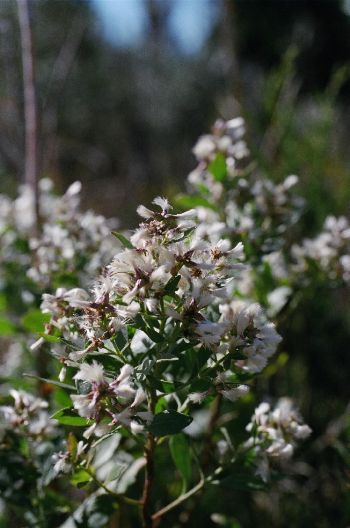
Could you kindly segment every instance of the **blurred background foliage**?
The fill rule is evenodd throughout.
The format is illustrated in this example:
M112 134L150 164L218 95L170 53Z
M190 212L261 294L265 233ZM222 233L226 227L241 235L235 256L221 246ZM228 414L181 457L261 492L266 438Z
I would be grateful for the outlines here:
M350 3L346 0L226 0L38 0L32 3L36 70L40 115L40 151L41 174L52 177L61 192L75 179L82 180L85 206L107 215L119 217L123 227L136 224L134 210L139 203L148 203L155 195L166 194L171 198L185 187L185 177L195 164L190 152L198 136L208 130L217 117L229 118L243 114L248 126L248 143L262 173L277 182L293 172L300 176L299 193L306 198L306 206L298 228L301 236L313 235L320 229L327 214L348 214L350 193L349 105L350 93ZM267 370L259 388L260 394L287 395L295 397L314 432L314 440L303 452L305 479L300 481L297 493L286 485L284 493L250 494L231 489L223 490L222 500L232 502L232 517L207 521L214 508L208 495L201 499L201 524L234 528L255 526L296 527L347 527L350 515L348 488L350 426L346 411L350 396L348 374L350 367L349 290L321 285L304 290L302 300L279 325L284 339L278 368ZM16 3L10 0L0 2L0 191L14 195L23 173L23 104L20 50ZM166 461L159 460L166 473Z

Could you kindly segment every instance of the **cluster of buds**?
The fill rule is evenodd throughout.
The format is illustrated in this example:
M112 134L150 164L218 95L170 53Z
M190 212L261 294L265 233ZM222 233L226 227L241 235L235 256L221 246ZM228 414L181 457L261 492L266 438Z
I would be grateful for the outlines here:
M309 270L317 268L330 280L341 280L346 282L350 282L350 225L347 219L343 216L337 218L332 215L326 218L322 232L313 239L305 239L301 245L294 245L292 249L296 263L295 270L298 274L302 273L307 275Z
M311 434L311 430L309 426L303 423L300 415L294 407L292 401L288 398L281 398L272 410L269 403L265 402L261 403L255 410L250 422L247 427L247 431L252 435L245 447L253 448L257 456L258 464L258 472L263 479L267 480L269 473L269 461L289 459L293 455L296 444L300 441L305 439Z
M261 307L257 303L252 304L242 301L232 301L231 303L222 305L220 307L221 316L220 320L226 327L223 341L220 352L225 355L228 351L237 350L242 357L235 362L236 366L252 373L258 373L264 369L269 358L274 354L281 339L275 328L274 324L266 320Z
M56 425L55 421L51 419L47 410L48 404L45 400L36 397L22 390L10 390L10 394L14 400L13 405L0 406L0 431L3 437L7 430L21 434L25 433L26 437L36 441L53 436L56 430Z
M218 157L223 164L225 170L230 178L236 177L239 172L239 167L249 154L247 146L243 138L245 134L245 124L243 119L239 117L228 121L218 120L213 126L211 134L207 134L200 137L193 149L193 152L198 162L198 166L189 174L189 183L195 187L200 186L204 184L216 200L221 199L225 187L213 175L210 170L210 164L214 162Z
M78 463L85 464L84 455L88 447L88 445L81 440L77 441L74 435L71 432L68 436L68 440L66 443L66 449L62 451L55 452L52 456L51 462L53 463L53 470L55 475L62 473L70 473Z

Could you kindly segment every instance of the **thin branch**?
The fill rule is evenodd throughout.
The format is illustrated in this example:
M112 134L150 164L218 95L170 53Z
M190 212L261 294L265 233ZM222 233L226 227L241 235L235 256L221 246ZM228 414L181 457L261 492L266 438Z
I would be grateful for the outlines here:
M153 436L150 432L148 435L148 440L145 448L146 466L146 473L145 477L143 493L142 502L143 506L142 508L143 524L144 528L153 528L153 523L151 513L151 496L154 479L154 462L153 457L154 453L155 441Z
M143 528L153 528L153 522L151 514L151 504L152 492L154 481L154 454L156 443L153 433L148 433L147 442L144 449L144 452L146 460L146 467L144 485L142 499L142 510ZM150 388L148 396L148 408L151 413L154 414L156 397L154 389Z
M165 514L171 510L175 508L182 503L202 489L206 481L206 479L202 477L198 484L186 493L182 494L176 499L160 510L152 515L152 520L155 521L159 519Z
M30 186L33 191L34 196L35 212L37 227L39 222L38 170L38 120L37 99L35 81L33 43L29 0L17 0L19 20L21 44L21 50L23 74L24 108L25 134L25 163L24 178L26 183Z
M104 490L108 494L112 496L119 502L139 507L140 505L140 501L131 498L117 493L109 488L101 481L96 477L95 473L88 468L81 466L82 470L88 473L95 483Z

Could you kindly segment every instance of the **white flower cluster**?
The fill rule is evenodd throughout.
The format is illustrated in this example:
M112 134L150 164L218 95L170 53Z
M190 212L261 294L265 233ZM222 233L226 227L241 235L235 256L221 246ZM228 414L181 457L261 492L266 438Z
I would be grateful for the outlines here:
M33 281L43 287L51 286L55 274L63 275L70 274L74 276L78 273L79 284L87 285L91 279L111 258L117 245L110 233L115 226L115 221L108 221L102 216L94 214L90 211L80 212L80 196L81 186L80 182L76 182L71 185L63 196L55 196L52 190L52 182L46 178L39 181L39 195L41 234L34 236L35 217L34 212L34 194L28 186L22 186L18 197L12 201L4 195L0 195L0 236L2 248L2 253L0 259L0 268L8 263L16 262L24 268L24 273Z
M221 316L220 321L225 327L225 333L221 347L220 352L224 354L235 349L244 356L235 362L237 366L251 373L257 373L264 369L268 360L274 353L278 344L282 340L280 336L277 332L273 323L267 321L260 306L256 303L252 304L242 301L232 301L231 303L222 305L220 307Z
M313 239L305 239L301 245L294 245L292 249L296 263L295 270L299 273L307 273L311 266L319 268L329 279L333 280L340 279L346 282L350 282L350 225L348 220L343 216L337 218L332 215L326 218L322 232Z
M123 425L129 428L134 434L143 431L145 423L149 423L154 416L148 411L138 412L137 407L146 400L146 395L141 387L136 390L132 380L133 368L129 365L125 364L121 369L119 375L114 379L106 376L103 366L95 361L91 364L85 363L79 365L79 369L77 373L74 377L77 381L88 383L89 390L85 390L83 394L72 395L74 408L78 411L79 415L94 421L94 423L84 432L84 436L87 440L93 434L97 436L102 436L110 431L113 426L119 425Z
M267 322L259 305L238 301L229 302L232 282L242 269L243 245L239 242L233 248L228 240L222 239L214 243L201 239L197 236L193 210L180 214L173 214L169 202L163 198L156 198L153 203L160 209L155 212L141 205L137 210L144 219L127 244L126 248L117 254L93 288L92 295L79 288L68 290L61 288L54 294L44 294L42 306L43 311L51 314L51 321L47 326L47 333L58 332L74 346L55 353L64 365L80 369L73 379L88 383L89 389L71 398L78 413L94 422L84 434L87 439L92 433L98 436L104 434L116 425L128 426L133 433L140 432L152 416L137 408L145 401L144 391L132 381L133 369L124 357L124 365L115 379L105 372L101 364L89 361L89 354L105 354L112 349L118 335L124 339L126 350L130 352L128 341L128 329L131 325L140 333L139 322L147 321L144 335L150 344L175 338L175 343L187 342L197 350L201 347L209 351L208 365L215 365L211 389L202 394L193 394L188 400L199 401L209 392L220 393L226 398L233 401L247 392L248 386L233 384L235 372L257 373L264 368L268 359L275 351L280 339L272 323ZM59 377L63 381L66 366Z
M291 194L291 190L298 182L297 176L291 175L279 184L275 184L271 181L262 177L252 178L240 178L238 190L231 192L231 199L227 201L226 207L227 223L232 230L247 234L251 242L262 244L260 251L267 254L279 247L282 243L282 236L291 225L295 224L299 217L303 201L300 197Z
M213 245L205 241L194 240L188 234L196 228L192 219L193 211L177 215L169 213L170 206L164 199L156 199L155 203L163 209L159 212L153 212L143 207L139 207L139 213L147 217L147 221L142 223L131 238L132 247L124 250L117 254L93 288L93 298L88 301L89 295L82 289L65 290L60 288L55 295L44 294L42 310L53 315L52 325L61 327L78 322L89 339L100 339L101 335L109 332L110 336L121 329L126 320L145 308L148 312L156 314L164 313L161 300L166 294L168 289L172 287L181 301L166 301L166 315L191 326L192 331L200 330L204 318L200 311L209 305L227 297L227 286L237 271L242 269L243 246L240 242L232 250L227 240L222 240ZM75 314L72 319L66 315L68 308L85 308L85 315L78 319ZM101 325L101 313L106 324Z
M269 472L269 460L282 460L290 458L293 455L295 447L298 441L306 439L311 433L310 427L302 422L300 415L295 408L291 399L287 398L281 398L273 409L268 402L263 402L256 408L251 420L247 427L247 431L252 434L245 447L253 447L259 461L258 472L263 479L267 480Z
M209 169L212 162L219 156L220 161L224 163L224 168L230 178L236 177L240 162L248 156L249 152L246 144L243 138L245 134L245 124L243 118L239 117L228 121L219 120L214 124L211 134L201 136L192 151L200 164L190 174L188 178L190 183L194 186L205 185L216 200L221 199L225 187L212 174Z
M53 454L52 458L52 462L54 463L53 469L56 474L63 473L69 473L73 470L74 464L76 464L80 459L87 447L87 445L82 441L78 441L76 447L73 454L70 450L60 451Z
M50 419L50 416L47 410L48 406L46 401L22 390L16 390L12 389L10 394L14 400L13 405L0 406L0 437L4 435L8 429L10 432L24 433L29 438L33 440L40 440L52 436L56 431L56 426L54 420Z
M202 200L204 204L197 207L197 216L201 223L200 231L213 241L225 235L247 237L257 251L264 254L274 251L283 245L283 233L298 220L303 203L302 198L292 195L291 190L299 180L293 175L287 177L282 183L276 184L249 169L243 170L242 165L249 153L243 140L245 132L245 126L243 118L237 118L227 122L220 121L214 125L212 134L202 136L193 151L199 162L198 166L190 174L188 178L191 187Z

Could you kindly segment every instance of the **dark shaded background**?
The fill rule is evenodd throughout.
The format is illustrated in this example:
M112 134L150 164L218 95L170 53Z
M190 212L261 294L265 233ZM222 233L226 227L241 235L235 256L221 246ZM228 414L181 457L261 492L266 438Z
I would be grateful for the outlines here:
M292 125L302 128L303 140L309 141L307 127L328 118L321 103L337 69L348 62L350 46L350 19L343 1L251 0L209 1L212 11L211 28L208 37L199 49L183 51L167 26L178 0L144 1L148 21L142 40L127 47L114 45L106 38L94 4L83 0L36 0L32 6L38 99L41 117L41 173L53 177L61 190L76 178L84 182L86 204L111 216L116 215L129 222L137 203L160 193L172 194L183 187L185 175L193 165L190 149L198 136L206 131L217 117L244 114L248 122L250 139L259 150L259 157L267 157L270 172L272 160L277 163L276 179L291 170L306 178L315 159L291 155L287 161L279 155L286 133L292 135ZM0 158L1 188L13 188L23 172L23 130L22 85L17 14L15 0L3 0L0 4L1 11ZM349 82L344 82L339 97L335 93L331 105L332 115L324 156L336 156L336 163L332 163L332 187L335 178L340 181L333 206L343 206L342 197L349 160L347 141ZM323 165L317 176L327 187L328 168ZM197 0L198 24L202 24L201 1ZM110 0L120 6L127 0ZM276 77L280 76L282 87L276 86ZM269 133L272 123L276 129Z

